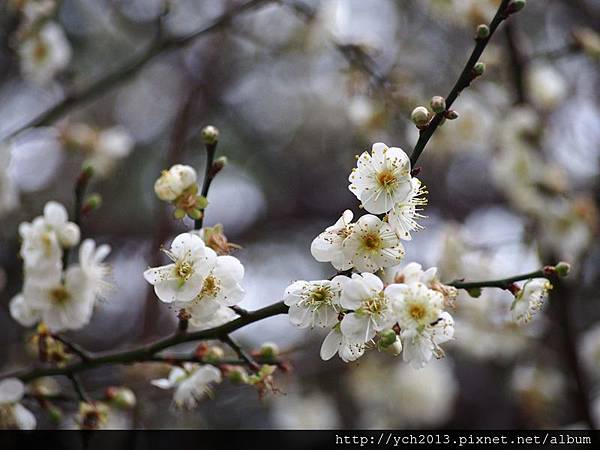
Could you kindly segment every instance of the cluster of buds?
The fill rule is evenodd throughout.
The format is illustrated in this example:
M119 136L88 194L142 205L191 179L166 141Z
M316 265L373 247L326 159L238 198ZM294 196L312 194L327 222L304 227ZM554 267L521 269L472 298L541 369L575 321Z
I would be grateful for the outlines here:
M426 128L429 124L432 118L437 114L443 114L443 119L453 120L458 118L458 114L456 111L447 109L446 101L444 97L440 96L433 96L430 101L430 109L424 106L418 106L414 108L411 114L411 120L420 130ZM484 64L482 63L476 63L479 64Z
M175 207L174 216L177 220L183 219L186 215L195 220L202 218L202 212L206 207L208 203L206 198L198 194L197 175L195 169L189 166L180 164L176 164L168 170L163 171L161 175L156 181L154 187L155 192L159 199L172 203Z
M68 361L72 357L68 354L67 350L62 342L53 337L46 325L42 323L39 323L36 333L32 337L31 342L37 353L40 361L46 363L62 364Z

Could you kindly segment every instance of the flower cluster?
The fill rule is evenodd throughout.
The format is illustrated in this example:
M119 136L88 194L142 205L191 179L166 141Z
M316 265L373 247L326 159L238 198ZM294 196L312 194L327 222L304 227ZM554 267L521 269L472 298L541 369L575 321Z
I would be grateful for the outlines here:
M357 360L368 347L377 346L380 350L387 349L396 355L403 354L403 359L416 368L422 367L435 356L440 358L444 354L439 344L452 339L454 331L454 320L444 309L450 303L453 291L450 287L442 285L435 277L435 267L424 272L419 264L411 263L398 273L396 282L387 285L377 276L368 272L354 274L350 277L339 275L330 280L308 281L297 281L286 289L284 301L290 307L289 314L290 321L301 328L318 327L331 329L321 348L321 357L326 361L337 353L345 362Z
M79 262L65 267L64 252L78 244L80 240L80 230L76 224L68 221L68 215L64 206L52 200L45 205L44 215L36 218L30 223L25 222L20 224L19 231L22 242L20 252L24 265L24 279L23 290L10 301L10 310L12 317L24 326L31 326L41 321L53 332L83 328L90 320L96 299L105 295L110 288L107 278L109 274L109 267L103 262L111 249L106 244L98 247L92 239L83 240L79 248Z
M401 240L411 240L411 233L422 228L416 220L423 217L420 212L427 201L425 197L426 191L418 178L412 177L410 160L404 151L395 147L388 147L382 143L377 143L372 146L372 153L365 152L358 157L357 168L353 169L349 179L350 183L349 188L362 203L362 207L369 213L358 219L356 223L351 223L354 215L348 209L337 222L322 233L312 242L311 251L317 261L330 262L338 270L342 271L354 268L361 272L375 272L380 269L396 265L404 258L404 250ZM385 214L383 220L375 214Z
M207 201L205 197L198 195L197 173L193 167L185 165L177 164L167 170L163 171L161 175L155 182L154 189L157 196L160 200L166 201L172 203L176 208L173 215L177 219L183 219L186 215L195 220L199 219L202 215L202 211L207 205Z
M167 265L149 269L144 272L144 277L154 288L156 294L162 302L170 304L179 310L183 309L191 315L189 321L191 325L200 328L215 326L231 319L234 314L228 307L236 305L242 300L245 292L240 284L244 275L244 267L237 258L229 255L219 256L212 248L208 247L200 236L201 233L190 232L178 235L173 241L169 250L162 250L173 262Z
M527 281L519 291L515 294L515 298L511 306L514 321L519 324L529 323L535 314L541 309L548 294L552 288L552 284L545 278L535 278Z

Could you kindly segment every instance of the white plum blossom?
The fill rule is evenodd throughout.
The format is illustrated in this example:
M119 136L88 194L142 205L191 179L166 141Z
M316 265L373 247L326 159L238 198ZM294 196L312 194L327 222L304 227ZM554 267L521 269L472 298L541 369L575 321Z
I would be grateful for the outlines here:
M401 239L408 240L412 239L410 232L424 229L416 220L426 217L419 213L427 203L427 198L423 196L428 193L418 178L411 178L411 184L412 188L404 199L394 204L387 216L389 224L395 231Z
M30 327L41 321L41 311L30 306L28 302L26 302L24 296L21 292L12 298L9 304L9 310L12 317L20 324L25 327Z
M154 187L155 192L159 199L166 201L173 201L179 197L184 191L194 185L196 184L197 176L195 169L190 166L178 164L176 164L168 170L163 171L161 175L156 181Z
M222 379L221 372L213 366L207 365L202 366L195 364L185 363L183 367L173 367L167 379L159 379L151 381L153 385L163 389L170 389L175 388L174 398L174 403L177 407L191 409L196 406L199 401L210 392L210 383L219 383Z
M47 84L60 72L64 70L69 64L71 57L71 48L63 30L59 25L53 22L47 22L38 31L25 39L19 46L18 52L20 57L21 69L25 77L37 84Z
M549 292L552 288L552 284L545 278L529 279L515 296L515 299L511 307L513 315L513 320L519 324L524 324L530 322L535 314L541 309Z
M341 322L340 329L343 334L351 343L364 344L372 340L377 332L392 327L396 322L389 290L393 284L384 289L384 284L380 278L370 273L353 274L351 279L346 278L340 299L340 303L343 308L354 311L345 315Z
M25 282L23 290L24 302L31 308L40 312L42 320L52 332L80 329L89 323L93 312L95 296L89 285L87 278L80 266L72 265L65 273L64 281L53 285L41 286Z
M21 223L19 227L19 233L22 240L22 244L20 250L20 255L24 262L24 266L25 276L27 280L42 284L50 284L60 280L62 269L62 258L63 252L55 231L48 227L46 222L43 217L36 217L32 223Z
M355 361L363 355L365 350L365 344L353 342L343 335L338 324L327 335L322 344L320 351L320 355L323 360L329 360L337 353L344 362L348 362Z
M444 304L443 296L440 292L430 289L425 284L418 282L408 284L393 284L388 286L387 293L395 299L394 306L396 316L400 326L403 331L410 329L423 330L428 326L438 320L442 311Z
M0 381L0 429L11 429L32 430L36 428L36 420L34 415L19 402L23 397L25 392L25 388L22 382L16 378L7 378Z
M47 227L55 232L59 242L64 248L68 248L78 244L80 239L80 232L79 228L75 223L68 221L68 214L66 208L61 204L54 201L49 201L44 208L44 219Z
M149 269L144 272L144 277L146 281L153 285L156 294L160 300L166 303L181 302L190 302L201 292L205 279L214 267L217 260L217 254L205 245L203 240L197 235L189 233L182 233L173 240L169 251L163 250L172 261L172 264Z
M204 316L193 315L189 322L190 328L198 331L218 327L235 319L239 316L229 307L223 306L219 306L218 309L211 313L210 315Z
M421 264L415 262L411 262L396 272L394 279L395 283L409 284L416 283L421 283L430 288L432 283L436 279L437 269L436 267L432 267L424 271L422 268Z
M244 267L238 259L232 256L227 255L223 256L218 256L213 269L204 277L202 285L197 294L190 302L179 302L174 306L184 308L191 314L190 323L196 327L202 327L206 322L210 321L217 311L224 307L225 308L236 305L241 301L245 293L244 289L240 285L244 275ZM211 250L207 246L206 250Z
M428 325L421 331L416 328L409 328L401 331L401 337L404 343L403 352L403 360L410 363L413 368L421 368L435 356L439 358L444 356L444 352L439 345L452 339L454 335L454 321L451 315L447 312L442 312L439 319L433 324Z
M343 251L346 257L350 258L354 267L361 272L374 272L382 268L389 267L398 264L403 258L405 253L400 239L389 224L384 222L374 215L368 214L361 217L355 224L350 234L343 243Z
M340 271L349 270L352 266L352 259L346 255L343 250L343 243L350 234L353 226L351 222L353 218L353 212L347 209L334 225L329 227L312 241L311 246L311 253L316 260L320 262L331 262L334 268Z
M330 280L307 281L301 280L295 282L286 288L284 296L284 303L290 307L289 312L289 319L291 323L301 328L311 327L312 328L316 326L329 328L337 323L340 306L340 295L342 286L341 281L347 277L338 276Z
M349 176L350 183L349 188L362 203L365 210L373 214L387 213L396 203L406 198L412 188L411 183L411 167L409 158L402 149L395 147L389 147L382 143L374 143L371 154L365 151L361 154L357 162L357 166Z
M97 297L105 298L112 288L111 284L108 280L111 271L110 266L103 262L111 251L110 246L105 244L97 247L95 242L91 239L86 239L81 244L79 248L79 263L88 283L89 287Z

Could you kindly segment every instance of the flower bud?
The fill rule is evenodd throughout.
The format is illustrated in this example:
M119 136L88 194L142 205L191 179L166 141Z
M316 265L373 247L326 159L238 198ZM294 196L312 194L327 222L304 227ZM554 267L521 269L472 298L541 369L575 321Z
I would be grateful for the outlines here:
M240 384L246 384L248 381L248 376L247 372L244 367L236 366L228 366L227 374L227 378L233 383Z
M394 356L399 356L402 351L402 345L401 340L399 336L396 336L394 343L384 349L390 353Z
M474 298L478 298L480 297L482 292L481 288L477 287L478 288L473 288L467 289L467 293L470 294L468 295Z
M381 348L386 348L395 343L396 341L397 335L395 331L391 329L384 329L386 330L382 330L379 334L380 337L379 344Z
M226 156L221 156L214 161L211 170L211 177L213 177L219 173L227 164L228 160Z
M445 111L446 107L446 103L444 97L439 96L435 96L431 98L430 104L431 108L434 113L441 113Z
M268 342L267 342L262 344L260 348L259 353L261 357L267 360L271 360L275 358L279 355L279 348L276 343Z
M524 8L526 4L526 0L511 0L507 6L507 10L508 14L516 13Z
M57 425L60 424L63 419L63 415L61 410L57 407L53 405L49 405L47 409L48 418L52 423Z
M107 399L111 402L117 407L121 409L132 409L136 404L136 397L133 391L126 387L116 387L112 386L107 388L105 394Z
M476 39L484 39L488 38L490 34L490 30L488 26L484 24L480 24L477 28L476 33Z
M445 112L444 117L449 120L454 120L458 118L459 116L459 114L454 110L449 110Z
M102 204L102 199L101 195L97 193L93 193L88 196L83 203L81 212L84 214L87 214L91 212L100 208Z
M417 127L424 127L429 123L430 115L429 111L424 106L418 106L412 111L411 115L411 119Z
M185 190L197 181L197 175L195 169L187 165L177 164L172 166L170 170L173 174L173 175L177 177L181 183L182 189Z
M569 263L562 261L555 266L555 268L556 274L560 277L565 277L569 274L570 270L571 267Z
M484 71L485 73L486 66L484 62L478 61L473 67L473 75L476 77L483 75Z
M213 145L217 144L219 137L219 130L215 127L211 125L204 127L201 133L202 139L206 146L207 145Z
M80 240L80 230L79 226L72 222L67 222L63 227L58 235L60 243L63 247L68 248L78 244Z
M161 175L156 181L154 185L154 190L157 196L160 200L167 201L173 201L179 196L183 189L182 189L180 181L169 171L164 170Z
M213 346L209 347L203 358L205 362L212 363L217 363L223 359L225 355L223 349L217 346Z

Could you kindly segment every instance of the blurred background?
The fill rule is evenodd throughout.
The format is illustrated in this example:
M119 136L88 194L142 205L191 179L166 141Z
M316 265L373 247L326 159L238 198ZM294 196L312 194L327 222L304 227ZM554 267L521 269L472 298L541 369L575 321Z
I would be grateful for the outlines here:
M35 363L35 354L24 350L30 331L19 326L8 314L8 302L22 287L17 225L40 214L50 199L72 206L73 184L84 162L97 169L90 190L102 195L103 207L82 221L82 235L110 245L115 292L97 307L89 327L67 335L91 352L131 347L171 333L176 326L176 313L157 301L141 274L146 267L164 262L157 249L191 224L172 221L171 210L156 198L152 187L161 170L175 163L191 164L202 174L205 154L198 131L210 123L220 128L218 152L230 161L211 186L205 225L223 224L229 240L244 247L234 254L246 266L244 308L253 309L281 300L285 287L297 279L319 279L333 275L332 266L315 262L310 253L310 241L347 208L359 213L357 201L347 188L347 178L357 155L379 141L411 151L419 132L409 120L413 107L428 104L432 95L447 95L471 53L476 25L489 22L499 2L494 0L307 0L254 1L130 0L8 0L0 3L0 366L3 372ZM293 328L284 315L261 321L234 333L245 348L254 349L267 341L276 342L294 369L275 378L281 393L260 400L254 388L224 382L192 412L169 410L172 394L150 385L149 380L165 376L169 368L156 364L98 368L81 374L90 395L100 398L107 385L128 385L139 399L133 411L115 413L113 426L144 428L216 428L447 427L470 428L583 427L600 422L600 247L598 228L600 142L599 47L600 2L592 0L529 0L525 9L501 26L483 55L487 70L453 105L460 118L445 123L430 142L418 165L430 196L422 231L406 244L406 260L437 267L442 281L496 278L534 270L546 263L568 260L573 269L566 285L554 290L544 311L525 327L510 321L511 293L488 289L477 300L462 293L456 301L456 335L445 356L417 372L399 359L373 351L353 364L319 359L322 334ZM61 402L66 422L53 425L35 401L28 402L41 427L66 427L76 402ZM52 56L28 48L28 41L42 36ZM69 394L69 381L57 377L59 387Z

